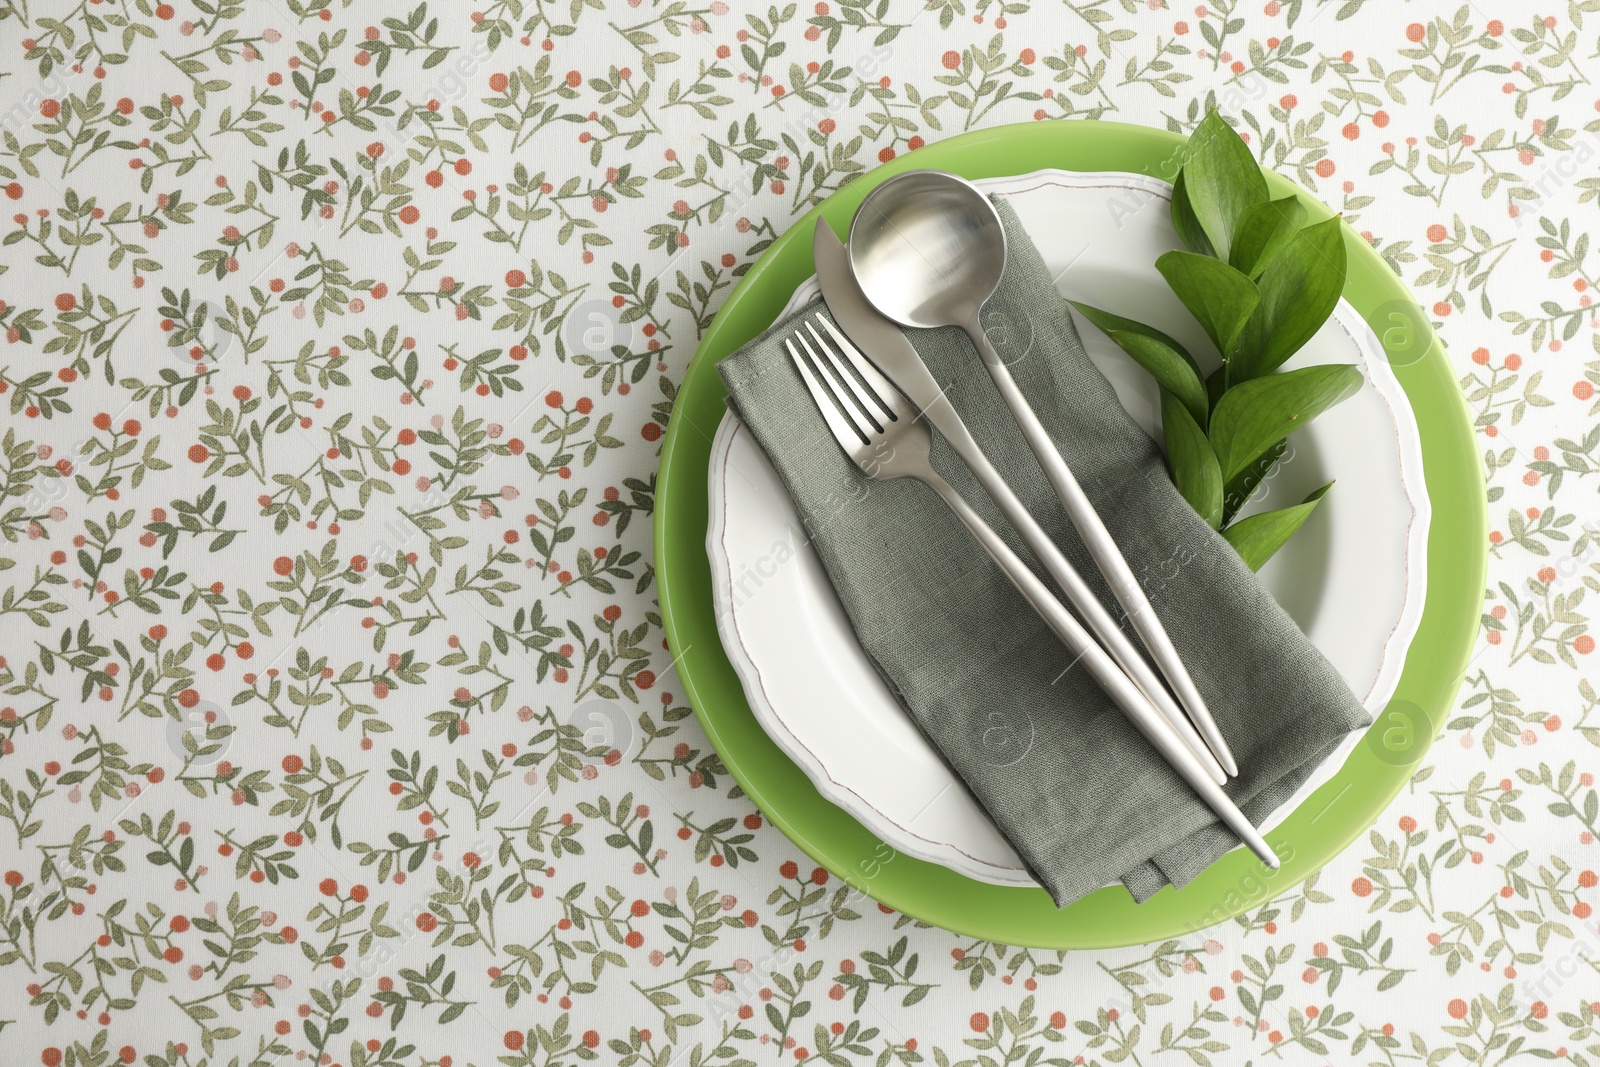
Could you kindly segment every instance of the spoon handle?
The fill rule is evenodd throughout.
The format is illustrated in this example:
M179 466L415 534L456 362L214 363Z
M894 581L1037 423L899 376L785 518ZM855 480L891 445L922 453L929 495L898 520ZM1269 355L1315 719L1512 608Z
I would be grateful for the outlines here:
M1232 777L1239 773L1238 766L1222 734L1137 579L1104 524L978 322L976 318L964 326L1078 534L1187 715L1223 769ZM1085 616L1114 658L1131 674L1144 663L1111 622L1112 633L1101 632L1104 620ZM1124 661L1130 653L1137 664Z

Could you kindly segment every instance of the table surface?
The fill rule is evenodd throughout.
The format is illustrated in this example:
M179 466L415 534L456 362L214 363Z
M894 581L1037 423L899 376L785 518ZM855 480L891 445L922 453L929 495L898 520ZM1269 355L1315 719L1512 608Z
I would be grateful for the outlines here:
M0 223L0 745L0 1029L15 1064L263 1065L305 1059L349 1065L844 1062L1481 1062L1600 1055L1596 662L1587 600L1597 583L1600 364L1589 292L1600 276L1588 235L1600 202L1600 30L1581 4L1538 20L1522 6L1279 0L1168 10L1160 0L1079 0L1038 6L982 0L848 0L773 8L655 1L430 5L0 0L0 188L13 215ZM1431 308L1483 437L1493 531L1483 636L1444 736L1369 836L1288 897L1183 941L1101 953L1034 952L962 938L882 910L812 866L741 797L683 702L654 602L650 528L659 440L687 360L731 286L789 221L865 168L950 134L1012 121L1110 118L1188 131L1211 100L1238 122L1265 163L1343 211Z

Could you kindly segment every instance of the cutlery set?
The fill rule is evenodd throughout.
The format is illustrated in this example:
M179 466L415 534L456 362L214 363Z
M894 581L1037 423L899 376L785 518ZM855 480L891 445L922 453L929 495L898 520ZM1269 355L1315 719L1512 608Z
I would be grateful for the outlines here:
M784 346L838 444L867 476L877 479L911 477L928 485L953 512L1070 652L1146 739L1231 830L1271 868L1279 866L1275 853L1221 787L1239 767L1137 579L979 323L983 307L998 285L1006 260L1005 236L993 206L980 191L958 177L939 171L911 171L889 179L870 193L856 212L847 248L824 221L817 222L813 246L818 281L834 323L819 314L802 323ZM899 326L918 328L956 326L966 331L1082 541L1157 667L1159 676L984 454ZM940 431L1065 597L1065 604L931 466L931 429Z

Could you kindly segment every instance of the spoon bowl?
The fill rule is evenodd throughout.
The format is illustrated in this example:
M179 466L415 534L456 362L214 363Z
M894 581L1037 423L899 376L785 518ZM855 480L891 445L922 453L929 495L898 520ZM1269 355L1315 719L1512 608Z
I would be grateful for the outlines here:
M939 171L919 170L893 176L870 192L855 213L848 244L852 272L867 298L886 316L910 327L969 326L1000 281L1006 258L1006 238L994 206L981 191L959 177Z

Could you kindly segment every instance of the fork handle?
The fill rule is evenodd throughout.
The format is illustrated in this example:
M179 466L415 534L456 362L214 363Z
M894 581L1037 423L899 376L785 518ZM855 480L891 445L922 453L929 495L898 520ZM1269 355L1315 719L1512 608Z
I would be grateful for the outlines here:
M1099 685L1137 729L1222 820L1270 869L1279 867L1279 859L1263 837L1211 776L1191 747L1141 690L999 535L935 472L921 477L959 519L1072 654L1075 665L1081 662Z
M1113 658L1169 722L1218 785L1228 780L1223 768L1166 686L1082 578L993 466L943 392L935 392L922 414L944 436L1067 598Z

